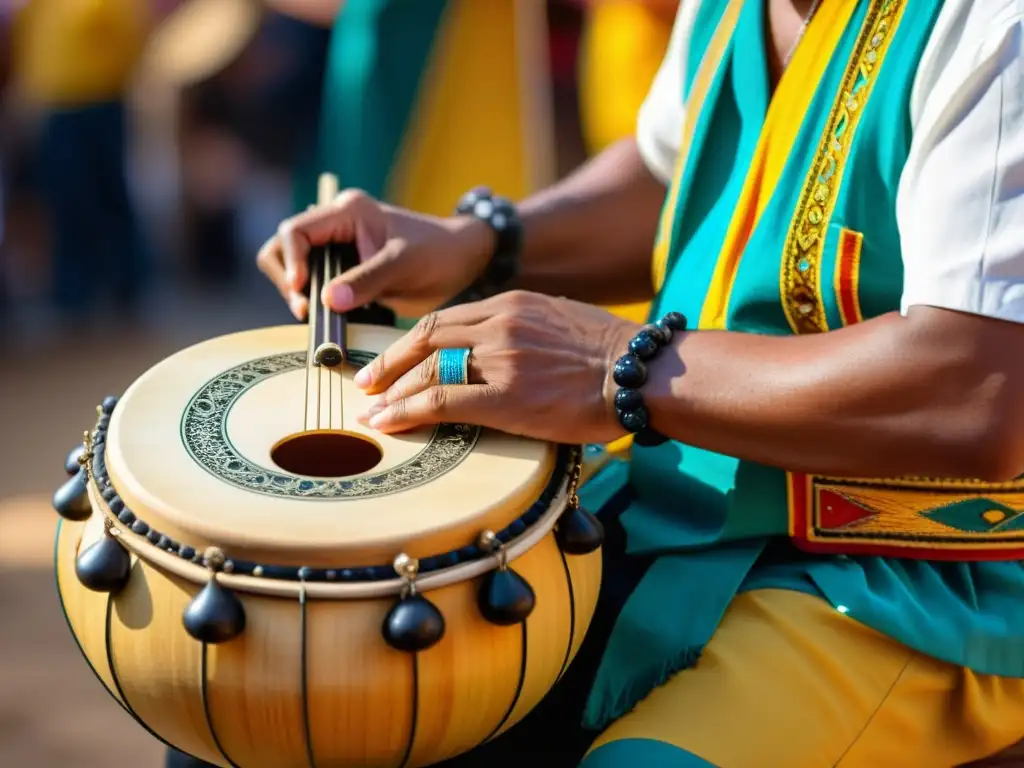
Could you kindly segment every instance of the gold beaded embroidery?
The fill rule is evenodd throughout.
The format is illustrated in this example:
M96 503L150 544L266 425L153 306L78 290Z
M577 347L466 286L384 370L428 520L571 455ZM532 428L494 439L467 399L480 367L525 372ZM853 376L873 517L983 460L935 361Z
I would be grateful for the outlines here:
M821 259L827 230L842 181L845 164L863 109L876 80L875 75L885 56L905 9L905 0L872 0L819 145L811 171L808 176L785 242L781 273L782 304L790 326L795 333L813 333L828 331L821 290Z

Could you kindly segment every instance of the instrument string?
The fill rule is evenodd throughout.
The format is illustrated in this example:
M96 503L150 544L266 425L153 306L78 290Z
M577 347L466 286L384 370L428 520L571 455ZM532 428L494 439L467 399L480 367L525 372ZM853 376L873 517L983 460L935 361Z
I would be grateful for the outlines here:
M319 430L321 429L322 400L321 396L322 392L322 382L323 374L322 367L318 365L317 368L317 383L316 406L316 429Z
M342 366L348 364L347 330L346 317L344 313L338 313L331 311L333 330L333 336L337 341L340 352ZM339 428L344 430L344 392L345 378L343 369L339 367L338 372L338 393L337 397L339 421ZM332 248L333 267L332 271L333 277L339 277L345 270L341 254L336 249Z
M329 284L334 277L333 270L333 248L328 244L324 249L324 285ZM329 429L333 427L332 410L333 395L332 397L333 381L330 369L324 372L327 378L327 424ZM332 342L331 335L332 317L333 313L325 302L323 305L325 318L324 327L324 344L328 345Z
M308 323L309 327L308 333L309 337L306 370L306 378L304 404L304 431L309 431L309 395L311 375L316 367L317 332L318 304L319 289L318 270L314 265L310 275L310 295ZM319 429L319 405L317 401L317 421ZM319 370L316 370L316 375L319 376Z

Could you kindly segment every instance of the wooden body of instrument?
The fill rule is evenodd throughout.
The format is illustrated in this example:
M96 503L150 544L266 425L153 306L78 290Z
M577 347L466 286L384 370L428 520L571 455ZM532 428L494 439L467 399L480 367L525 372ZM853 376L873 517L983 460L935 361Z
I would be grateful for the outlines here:
M175 748L217 765L244 768L318 766L425 766L466 751L511 727L535 706L564 672L585 636L601 580L599 547L574 503L581 451L454 424L390 438L370 432L354 420L367 399L349 382L354 371L397 338L391 329L349 325L347 365L307 370L303 327L270 328L213 339L169 357L141 377L119 401L105 400L78 470L54 499L63 519L56 540L57 583L68 624L101 683L139 722ZM340 477L283 470L278 461L301 467L345 446L374 466ZM297 433L312 437L306 447L282 439ZM350 444L324 446L345 428Z

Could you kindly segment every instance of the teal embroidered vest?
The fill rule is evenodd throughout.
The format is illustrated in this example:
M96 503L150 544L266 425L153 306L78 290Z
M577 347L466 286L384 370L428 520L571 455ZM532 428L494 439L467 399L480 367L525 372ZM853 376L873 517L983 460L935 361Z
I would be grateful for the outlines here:
M670 225L666 276L651 315L677 310L706 327L771 335L822 332L899 309L903 275L895 202L900 178L911 146L910 96L920 60L942 6L941 0L859 0L844 27L836 28L833 49L792 132L792 143L771 190L762 191L762 209L738 258L724 267L719 258L758 154L770 101L765 53L765 2L704 0L698 10L684 79L687 108L700 96L700 110L688 111L685 160L677 190L670 193L664 221ZM674 442L653 448L634 447L628 476L637 499L622 515L630 554L659 555L618 616L589 699L583 724L598 729L628 711L653 688L696 661L738 591L772 587L803 591L825 599L849 616L925 654L987 674L1024 677L1024 613L1012 607L1024 596L1024 568L1018 562L935 562L884 557L807 556L785 561L765 556L767 541L786 536L797 482L786 472ZM720 25L735 23L721 52ZM711 75L701 69L717 58L721 62Z
M911 143L909 99L919 60L942 2L917 3L900 18L902 0L858 2L804 116L783 169L735 270L723 323L726 330L775 335L823 331L899 309L903 276L899 234L895 214L896 191ZM668 277L654 304L653 315L675 310L696 321L705 311L720 250L764 122L768 99L763 2L744 3L729 49L699 113L687 117L697 121L680 187L669 251ZM673 524L689 525L690 544L695 547L758 535L785 535L788 524L786 473L779 470L671 442L655 448L633 448L632 481L643 509L660 509L668 497L687 501ZM712 32L729 4L724 0L705 0L699 9L685 79L689 93ZM663 536L661 515L651 527L647 515L630 514L626 519L633 551L656 550Z

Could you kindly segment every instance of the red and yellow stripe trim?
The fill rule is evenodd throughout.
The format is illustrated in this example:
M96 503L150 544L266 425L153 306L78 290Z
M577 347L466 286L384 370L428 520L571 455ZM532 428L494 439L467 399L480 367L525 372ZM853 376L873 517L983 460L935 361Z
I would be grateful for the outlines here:
M863 320L859 297L859 284L860 260L863 241L863 234L843 227L840 232L837 253L837 262L835 272L835 295L843 327L855 324Z

